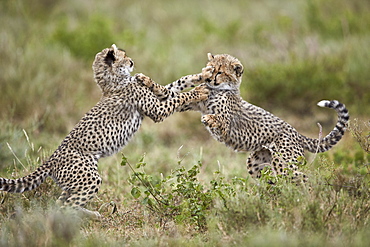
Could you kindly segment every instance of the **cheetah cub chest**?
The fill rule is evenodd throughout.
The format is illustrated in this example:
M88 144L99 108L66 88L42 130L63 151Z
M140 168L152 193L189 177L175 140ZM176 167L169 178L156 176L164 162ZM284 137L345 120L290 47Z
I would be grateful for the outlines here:
M85 204L95 196L99 189L102 181L98 171L97 163L99 158L111 155L117 152L125 146L139 128L144 117L149 117L155 122L160 122L170 115L179 107L186 103L202 100L207 97L208 91L205 87L199 87L189 92L173 95L170 90L166 93L174 97L162 101L148 88L144 84L155 84L150 78L140 74L133 76L129 75L133 71L134 63L131 58L127 56L125 51L113 45L97 54L93 63L94 79L102 91L101 99L77 124L47 161L34 172L27 176L17 179L0 178L0 190L10 192L20 193L34 189L42 183L49 176L64 190L58 200L62 207L72 207L94 217L100 217L98 212L90 211L84 208Z
M209 90L209 96L206 100L181 106L178 111L194 110L202 113L201 121L214 138L236 151L245 152L252 151L247 161L247 167L250 174L255 177L259 177L264 166L270 166L275 174L287 174L290 169L293 173L293 177L306 180L306 176L298 171L297 163L300 156L304 156L304 149L313 152L326 152L342 138L349 118L348 112L343 104L335 100L330 101L324 100L317 104L322 107L327 107L336 110L338 118L335 128L326 136L320 140L307 137L300 134L291 125L269 112L242 99L240 95L240 85L242 81L243 66L237 58L227 54L213 55L209 53L207 66L198 74L182 77L186 80L192 80L207 86ZM172 88L173 84L166 87Z

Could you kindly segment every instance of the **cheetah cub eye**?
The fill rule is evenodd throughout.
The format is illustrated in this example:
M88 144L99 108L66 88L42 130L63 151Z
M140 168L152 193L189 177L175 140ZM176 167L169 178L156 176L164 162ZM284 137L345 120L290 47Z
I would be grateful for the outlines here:
M131 75L129 74L133 71L133 67L119 67L118 69L118 73L121 75Z
M105 61L108 66L113 67L117 74L123 76L130 76L130 74L133 70L134 66L134 62L130 58L126 56L126 52L122 49L118 48L115 44L112 44L110 52L109 50L106 56Z

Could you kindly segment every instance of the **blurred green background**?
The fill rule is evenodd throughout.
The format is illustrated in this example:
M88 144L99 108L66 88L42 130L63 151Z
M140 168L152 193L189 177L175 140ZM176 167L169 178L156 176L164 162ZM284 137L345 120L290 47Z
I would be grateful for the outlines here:
M91 67L95 54L113 43L126 50L136 63L136 72L142 72L162 84L167 84L184 75L199 72L206 63L206 53L229 53L239 58L246 68L241 89L243 98L288 120L299 129L309 133L318 131L314 122L318 119L323 122L326 130L330 130L335 121L335 114L315 106L322 99L336 99L346 104L352 117L362 117L367 119L370 114L370 71L368 63L370 59L370 2L366 0L351 0L243 1L172 1L168 0L156 1L64 1L58 0L22 1L5 1L0 2L0 19L2 24L0 30L0 126L1 155L5 156L5 142L24 137L21 128L31 133L39 144L53 149L83 115L99 100L100 92L94 82ZM197 142L211 139L199 122L199 113L175 114L165 122L171 127L163 130L152 123L148 123L148 131L137 137L147 141L159 138L168 146L174 138L181 139L191 135Z
M75 124L100 98L100 91L94 82L91 67L95 54L113 43L126 50L136 63L135 73L142 72L162 84L167 84L184 75L199 72L206 63L206 53L228 53L239 58L245 67L245 71L241 88L243 98L286 119L304 133L317 133L316 121L321 121L326 131L331 130L335 121L335 112L318 108L315 103L323 99L336 99L346 104L352 117L370 118L370 90L370 2L366 0L310 0L280 1L266 0L200 1L196 0L180 1L165 0L157 1L122 1L116 0L98 1L50 0L28 1L0 1L0 19L2 24L0 30L0 150L1 166L7 167L14 158L6 146L6 142L11 143L16 151L22 152L25 146L17 146L17 142L25 142L22 129L27 131L36 145L45 147L47 151L54 149ZM133 142L142 144L140 152L149 152L150 143L163 143L165 149L173 144L177 147L192 140L198 147L207 141L215 143L201 126L197 112L173 115L165 123L165 127L148 122Z
M207 60L207 53L228 53L238 58L245 68L241 92L244 99L263 108L288 121L301 133L311 137L318 137L317 121L322 124L325 135L335 126L336 116L334 110L317 107L316 103L323 99L336 99L346 104L350 112L352 133L358 133L356 140L349 132L332 150L322 154L307 156L307 165L302 168L310 178L310 189L285 183L275 187L249 179L245 164L246 154L235 153L213 139L200 123L200 114L195 112L177 113L157 125L147 118L133 139L122 151L133 165L145 154L146 167L141 169L158 181L182 165L188 169L195 164L202 164L196 179L206 192L215 176L225 178L225 182L248 180L244 192L235 187L241 196L231 201L229 211L217 204L203 210L208 215L209 235L194 235L193 225L182 226L158 217L129 194L133 186L127 181L133 173L127 166L121 166L121 154L114 155L99 162L99 170L103 183L98 195L88 207L104 214L104 221L84 224L80 232L75 220L57 218L54 209L60 190L50 179L36 190L22 194L0 193L0 245L9 246L52 246L114 246L120 246L131 241L130 246L355 246L369 246L369 165L370 75L370 0L188 0L184 1L164 0L153 1L97 0L0 0L0 177L20 177L31 172L49 156L78 121L100 98L100 89L95 85L91 67L95 54L113 43L124 49L135 62L135 73L142 72L162 84L167 84L184 75L200 72ZM108 212L113 204L117 206L115 214Z

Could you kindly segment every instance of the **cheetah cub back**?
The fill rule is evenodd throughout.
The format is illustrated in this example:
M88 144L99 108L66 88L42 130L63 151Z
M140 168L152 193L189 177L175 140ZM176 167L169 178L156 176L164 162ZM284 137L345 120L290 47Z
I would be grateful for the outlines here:
M98 212L90 211L84 208L85 204L95 196L99 189L102 180L98 172L98 160L103 157L109 156L121 150L129 141L140 126L145 115L156 122L162 121L174 112L176 108L188 102L193 102L206 99L208 91L204 86L198 87L188 92L174 95L171 91L165 92L172 97L168 100L160 101L157 97L145 84L156 85L150 78L140 74L134 76L130 75L134 67L134 63L131 58L127 56L125 51L113 46L103 50L96 55L93 66L95 80L102 91L102 96L100 100L77 124L47 161L34 172L27 176L16 179L0 178L0 190L9 192L18 193L35 189L49 176L64 190L58 200L62 207L70 207L80 210L93 217L100 217Z
M202 115L201 121L214 138L236 151L241 152L252 151L247 161L247 167L250 174L255 177L260 177L262 169L266 166L270 166L275 174L287 174L287 169L293 170L293 178L301 180L306 180L306 176L298 171L297 163L300 156L304 156L304 149L313 152L324 152L332 148L343 136L349 117L348 112L343 104L335 100L330 101L326 100L318 102L318 106L332 108L337 112L338 120L334 129L326 136L320 140L307 137L300 134L289 124L267 111L257 106L251 104L241 98L239 89L242 79L243 67L238 59L227 54L213 55L208 53L208 62L202 73L191 76L183 77L189 80L193 80L193 82L199 79L199 83L204 83L210 91L210 95L206 100L181 106L177 111L184 111L191 110L200 111ZM172 88L174 85L167 85L166 88Z

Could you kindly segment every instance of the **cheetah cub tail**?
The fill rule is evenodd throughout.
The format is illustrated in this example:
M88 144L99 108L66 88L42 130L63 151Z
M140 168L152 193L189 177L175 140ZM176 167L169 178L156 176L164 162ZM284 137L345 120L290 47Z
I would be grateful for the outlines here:
M47 164L43 164L45 165L40 166L36 171L22 178L15 179L11 179L1 178L0 176L0 191L5 191L13 193L23 193L23 192L32 190L39 186L46 178L50 176L50 168Z
M337 112L338 118L336 125L332 131L326 136L321 139L322 140L316 139L312 139L304 136L305 142L305 148L309 151L314 153L317 152L324 152L332 148L343 136L348 123L349 117L348 111L345 106L345 105L336 100L322 100L316 104L321 107L325 107L333 109Z
M321 107L325 107L332 108L334 107L330 107L330 105L331 101L327 100L323 100L317 103L317 105ZM339 103L338 100L337 102Z

